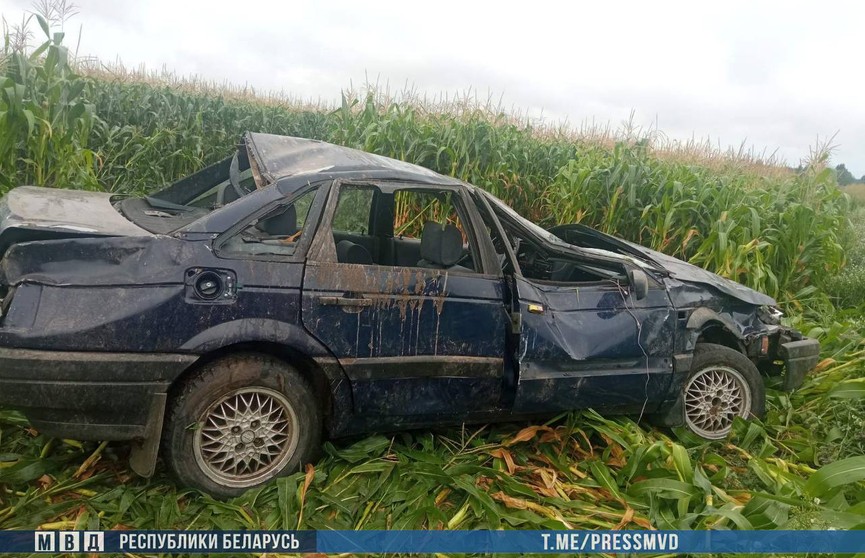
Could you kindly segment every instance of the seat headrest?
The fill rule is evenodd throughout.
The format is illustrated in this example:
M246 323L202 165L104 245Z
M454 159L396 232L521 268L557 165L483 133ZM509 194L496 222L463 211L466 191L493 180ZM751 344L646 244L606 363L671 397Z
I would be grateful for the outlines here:
M284 211L260 221L257 226L261 230L268 234L275 236L290 236L297 232L297 225L296 210L293 204L287 207Z
M426 222L423 229L421 239L421 258L431 263L445 267L450 267L457 263L464 255L462 235L457 227L452 224L443 225L435 222Z
M240 195L235 189L232 185L227 183L220 188L217 193L217 204L221 206L225 205L234 201L240 198Z
M374 262L370 253L365 247L347 240L341 240L336 244L337 258L338 263L346 263L368 265L373 265Z

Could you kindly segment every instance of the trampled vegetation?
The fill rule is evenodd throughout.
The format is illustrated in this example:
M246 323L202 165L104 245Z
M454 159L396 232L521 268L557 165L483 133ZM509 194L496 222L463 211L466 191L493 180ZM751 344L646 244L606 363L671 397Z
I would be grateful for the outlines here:
M76 69L58 36L40 19L47 41L34 52L16 51L8 36L0 65L0 194L21 183L135 193L151 191L226 155L246 129L321 139L416 163L486 188L543 225L579 221L692 262L766 292L782 301L793 325L824 342L825 358L803 388L791 395L769 386L768 415L763 423L739 424L728 441L707 444L681 431L657 430L629 419L607 420L592 412L569 414L543 424L503 425L372 437L326 446L327 456L315 467L226 503L179 488L161 471L150 481L134 477L124 465L126 447L49 439L28 427L17 413L0 410L0 528L458 528L851 528L865 524L865 353L862 308L835 309L838 302L855 307L858 275L843 270L865 267L865 251L861 246L863 215L838 188L824 153L817 153L803 171L795 172L747 157L653 143L651 138L547 129L471 103L436 107L410 101L346 95L339 107L327 108L245 95L237 91L192 87Z

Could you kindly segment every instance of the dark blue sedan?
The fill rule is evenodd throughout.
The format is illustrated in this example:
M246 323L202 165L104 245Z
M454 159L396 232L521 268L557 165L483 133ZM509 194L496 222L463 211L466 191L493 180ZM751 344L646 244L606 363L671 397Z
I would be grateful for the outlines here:
M735 418L761 417L765 406L763 375L780 375L784 388L795 389L818 360L819 343L781 325L774 299L683 262L580 225L563 225L548 231L524 219L495 197L473 186L410 164L313 140L248 133L234 155L145 198L21 186L0 201L0 405L21 409L34 427L53 437L133 441L131 467L144 476L153 474L158 453L183 483L226 498L314 461L323 438L436 425L535 417L583 407L650 418L663 425L684 425L706 440L726 437Z

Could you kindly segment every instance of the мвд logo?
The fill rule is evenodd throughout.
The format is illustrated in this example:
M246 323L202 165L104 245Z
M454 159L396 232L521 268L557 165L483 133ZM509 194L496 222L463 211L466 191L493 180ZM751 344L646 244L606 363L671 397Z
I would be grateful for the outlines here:
M34 552L100 552L104 551L104 533L96 531L38 531L34 533Z

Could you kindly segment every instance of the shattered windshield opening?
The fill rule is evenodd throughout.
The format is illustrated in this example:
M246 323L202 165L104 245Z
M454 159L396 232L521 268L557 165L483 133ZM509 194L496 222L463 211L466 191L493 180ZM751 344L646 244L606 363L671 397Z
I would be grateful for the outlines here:
M572 248L576 246L584 252L617 259L625 259L643 268L653 268L663 270L661 266L651 260L640 255L618 251L613 251L602 248L592 247L579 244L574 244L567 242L555 234L530 221L522 216L503 202L490 194L485 193L490 203L494 205L495 209L500 212L538 238L555 245Z
M147 197L122 199L115 203L116 209L129 220L148 231L160 234L166 234L189 224L210 212L231 203L252 192L261 185L244 144L230 157L209 166Z
M504 213L512 220L517 222L522 227L539 238L551 243L563 246L571 246L555 235L545 229L523 217L513 209L497 198L489 194L483 193L496 209Z

